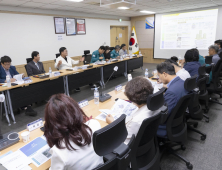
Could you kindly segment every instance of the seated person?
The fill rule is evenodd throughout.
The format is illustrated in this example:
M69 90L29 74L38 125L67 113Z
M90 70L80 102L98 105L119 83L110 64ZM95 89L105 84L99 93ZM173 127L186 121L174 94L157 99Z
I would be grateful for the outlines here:
M105 60L103 52L104 54L105 50L105 47L104 46L100 46L98 50L94 51L92 54L91 62L89 63L94 63L99 60Z
M222 51L222 40L216 40L214 43L215 46L216 44L219 48L218 53L218 56Z
M126 44L122 44L119 52L119 56L122 56L127 54L127 52L126 48L127 48Z
M195 75L199 75L198 72L198 70L201 65L198 61L199 61L199 53L197 49L193 48L194 49L187 50L187 52L186 52L184 57L185 59L182 63L182 67L189 72L189 73L191 77Z
M114 47L116 48L112 50L114 51L111 51L110 57L113 59L119 59L120 54L119 56L120 46L118 45Z
M177 77L178 76L183 80L185 81L186 79L191 77L188 71L187 71L183 68L180 67L177 62L174 61L170 59L169 59L164 62L168 62L171 63L174 67Z
M153 94L153 90L154 90L151 83L145 78L141 77L137 77L135 78L134 78L130 81L127 84L125 88L125 94L128 98L131 101L139 108L134 114L126 118L126 126L128 133L127 139L125 141L126 145L129 142L133 134L137 135L137 134L142 123L144 119L148 118L152 116L157 113L159 112L155 111L150 111L147 107L147 99L149 95ZM108 115L106 119L107 123L109 124L114 121L112 115Z
M8 56L4 56L2 57L1 58L0 75L0 83L6 83L6 76L9 76L10 78L11 83L16 82L14 81L18 81L17 80L13 78L13 76L19 74L16 69L15 66L11 66L11 62L12 62L11 58ZM26 115L31 116L36 116L37 114L37 112L33 110L31 106L30 105L26 107L24 107L25 113Z
M110 60L110 47L109 46L105 46L105 48L104 57L106 61Z
M33 60L28 63L26 67L28 76L31 76L40 74L45 73L44 67L42 62L40 62L40 59L39 52L35 51L33 51L31 55Z
M56 57L55 68L56 68L60 70L67 69L69 69L73 67L72 65L80 63L79 62L79 61L83 61L85 59L83 58L82 58L78 61L72 60L74 59L72 59L68 56L68 52L66 48L64 47L62 47L59 49L60 55L57 59ZM80 91L80 88L76 88L76 91Z
M103 158L97 155L94 150L92 142L92 134L97 130L101 128L100 124L97 120L89 119L85 114L76 101L69 97L64 94L56 94L51 97L48 102L45 109L45 129L44 134L46 138L48 144L51 149L50 151L52 155L51 162L51 170L91 170L98 166L99 164L103 164Z
M209 48L209 56L214 56L212 57L212 61L216 66L216 64L220 59L219 54L218 56L219 47L215 45L211 45Z
M189 93L184 89L184 81L178 76L176 76L175 70L173 65L168 62L164 62L162 63L157 65L157 70L159 78L164 84L167 84L167 88L168 87L164 95L165 104L167 104L168 108L168 115L170 115L173 109L177 104L181 97L182 97ZM167 135L166 128L166 124L163 124L159 126L157 133L157 135L161 137L165 137Z
M178 58L176 56L172 56L174 57L169 58L175 62L178 62Z

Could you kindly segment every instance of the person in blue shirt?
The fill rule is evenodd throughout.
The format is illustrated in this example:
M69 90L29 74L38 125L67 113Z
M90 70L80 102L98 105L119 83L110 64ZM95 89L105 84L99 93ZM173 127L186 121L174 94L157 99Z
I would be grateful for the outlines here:
M168 115L170 115L172 111L177 104L181 97L186 96L184 95L188 94L188 90L187 92L184 87L184 82L180 77L176 76L175 68L174 67L171 63L167 62L163 62L163 63L157 65L157 71L159 78L163 84L167 84L167 89L164 95L165 104L168 106ZM160 125L157 132L157 136L161 137L165 137L167 135L166 128L166 121L164 124Z
M216 64L220 59L219 54L218 56L219 47L215 45L211 45L209 48L209 56L214 56L212 57L212 61L216 66Z
M110 57L113 59L118 59L119 57L120 46L119 45L115 46L115 50L114 48L113 50L110 54Z
M16 67L11 65L12 60L11 59L9 56L5 56L1 57L0 74L0 83L6 83L6 76L9 76L10 78L10 82L12 83L16 81L17 81L17 80L13 78L13 76L19 74L16 69ZM31 105L21 108L25 110L25 114L29 116L36 116L37 114L37 112L32 109ZM20 110L17 111L20 112Z
M191 49L186 51L188 52L186 52L184 57L185 59L182 64L183 68L188 71L191 77L195 75L199 75L198 72L198 70L201 65L199 62L199 53L197 49L195 48Z
M91 62L89 63L93 63L99 60L105 60L104 56L103 52L104 54L105 48L104 46L100 46L100 48L92 53L92 55Z

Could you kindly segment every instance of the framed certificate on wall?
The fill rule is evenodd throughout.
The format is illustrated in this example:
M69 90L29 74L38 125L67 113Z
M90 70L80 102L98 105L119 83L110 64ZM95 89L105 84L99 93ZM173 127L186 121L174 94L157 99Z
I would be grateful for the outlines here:
M61 17L54 17L55 32L55 34L65 34L65 19Z
M74 18L66 18L66 34L67 36L76 35L76 19Z
M76 20L77 26L77 34L80 35L86 34L86 28L85 19L76 19L77 21Z

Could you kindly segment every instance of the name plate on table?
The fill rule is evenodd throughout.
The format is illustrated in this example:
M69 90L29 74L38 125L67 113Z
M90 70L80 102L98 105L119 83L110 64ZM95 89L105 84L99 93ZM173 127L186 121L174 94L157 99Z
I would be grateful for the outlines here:
M60 72L54 72L54 76L60 76Z
M40 119L39 119L28 124L27 125L27 130L32 131L43 126L43 121L41 117Z
M122 90L122 85L119 85L115 87L115 91L117 91L117 92L121 90Z
M79 102L78 103L80 107L81 108L82 108L88 105L88 103L89 105L88 100L84 100Z

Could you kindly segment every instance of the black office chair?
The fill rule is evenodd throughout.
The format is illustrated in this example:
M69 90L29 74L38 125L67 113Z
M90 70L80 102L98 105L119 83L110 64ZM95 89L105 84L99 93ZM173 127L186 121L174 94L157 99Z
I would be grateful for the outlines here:
M132 153L130 148L129 145L133 145L134 139L135 141L135 136L133 135L128 145L125 145L124 142L127 136L127 130L125 125L125 121L126 115L121 115L120 118L119 118L110 124L103 128L94 132L93 137L93 143L94 149L97 155L102 156L104 157L105 163L100 165L94 169L92 170L126 170L130 163L130 161Z
M208 64L212 64L212 60L213 56L206 56L205 59L205 63Z
M175 150L172 148L179 145L181 150L185 150L187 148L184 146L187 141L187 127L185 115L185 112L191 99L193 95L192 94L188 94L180 98L180 99L177 104L173 109L171 113L168 117L166 123L166 128L167 134L165 137L161 136L157 136L160 141L159 145L165 149L163 151L167 150L169 154L171 154L175 156L181 160L185 162L188 169L193 169L193 165L188 161L176 152L178 149L175 149Z
M26 58L27 64L33 60L32 58Z
M209 122L209 117L203 114L203 111L201 105L199 103L199 91L196 87L196 82L197 76L194 76L190 78L187 78L184 84L184 88L192 94L193 94L191 101L188 106L188 108L189 112L186 115L187 125L188 129L195 132L199 134L201 134L201 140L205 140L206 138L206 134L196 129L194 129L198 126L198 122L188 121L190 119L198 120L202 120L204 116L206 118L206 122Z
M207 89L207 84L209 80L209 74L206 73L206 66L204 65L198 68L200 69L198 70L199 76L197 82L197 86L199 89L199 101L203 103L204 103L205 107L204 112L207 113L209 112L209 97Z
M60 53L55 54L56 56L57 59L60 55Z
M114 47L110 47L110 51L111 51L116 48Z
M159 125L161 121L161 116L165 117L167 112L167 107L163 106L164 102L164 99L163 94L166 88L162 88L160 91L154 94L149 96L147 102L147 106L149 110L154 111L161 109L158 113L151 117L144 120L139 130L134 143L132 146L130 146L132 150L131 167L132 170L160 170L160 157L159 148L156 136L157 130Z
M220 72L222 68L222 59L220 59L217 63L217 64L212 67L212 80L210 84L207 88L208 93L211 94L218 94L222 99L222 85L220 81ZM222 105L222 103L218 102L218 100L213 98L210 95L209 102L211 102L216 103Z

